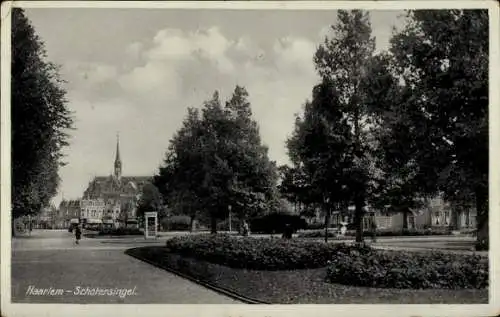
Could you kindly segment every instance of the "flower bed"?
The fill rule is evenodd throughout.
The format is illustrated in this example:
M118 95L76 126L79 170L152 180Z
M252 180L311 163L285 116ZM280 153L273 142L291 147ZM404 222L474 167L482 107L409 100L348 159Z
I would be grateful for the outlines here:
M437 252L427 252L423 253L392 251L378 251L368 248L340 250L332 260L329 265L327 273L327 280L332 283L337 283L350 285L387 288L401 288L424 289L432 288L443 289L477 289L488 288L488 258L475 255L462 255Z
M176 237L167 241L166 245L169 250L174 253L236 268L243 268L259 270L283 270L325 267L330 259L341 249L349 249L354 247L343 245L326 244L319 242L296 240L287 240L279 238L272 239L245 237L237 237L226 235L204 235Z
M361 287L329 283L325 282L326 268L294 270L280 270L270 271L239 269L226 266L171 253L166 247L153 246L130 249L125 252L130 255L166 269L172 269L192 278L222 289L256 300L273 304L433 304L483 304L488 303L488 289L462 289L458 290L442 289L426 289L422 290Z

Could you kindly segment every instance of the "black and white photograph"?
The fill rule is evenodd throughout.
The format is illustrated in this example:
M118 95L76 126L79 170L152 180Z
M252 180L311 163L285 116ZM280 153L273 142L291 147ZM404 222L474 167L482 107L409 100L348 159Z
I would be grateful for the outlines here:
M2 278L2 306L28 307L33 304L51 304L54 310L69 304L246 304L269 305L294 304L375 304L478 305L493 308L494 271L491 264L498 238L498 205L492 189L498 187L492 152L497 140L492 126L499 102L490 74L498 59L498 2L442 2L442 7L406 6L390 2L326 4L322 2L223 2L179 4L136 2L98 6L97 2L61 1L48 4L25 2L2 3ZM23 315L6 309L5 316Z

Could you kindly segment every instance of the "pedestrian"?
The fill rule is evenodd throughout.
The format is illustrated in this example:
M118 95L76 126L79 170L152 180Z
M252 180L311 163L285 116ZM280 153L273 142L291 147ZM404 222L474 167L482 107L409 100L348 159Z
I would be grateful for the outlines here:
M372 238L372 242L376 242L376 239L377 227L375 218L372 218L371 224Z
M284 231L282 237L284 239L291 239L293 234L293 229L292 227L288 222L285 226Z
M75 228L75 235L76 241L74 242L78 245L81 238L82 231L81 230L80 224L78 224Z
M249 236L250 232L249 226L247 222L245 220L243 223L243 231L242 229L243 236Z

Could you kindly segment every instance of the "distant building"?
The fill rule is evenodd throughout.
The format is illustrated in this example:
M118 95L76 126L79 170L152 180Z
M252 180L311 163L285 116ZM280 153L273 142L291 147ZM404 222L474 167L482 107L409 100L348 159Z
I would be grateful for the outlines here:
M463 205L452 204L444 200L439 194L438 196L424 200L424 204L420 209L410 210L407 216L408 229L420 229L429 228L440 229L449 228L453 230L472 229L477 229L476 217L477 215L475 208L468 207ZM401 230L403 227L403 214L400 212L396 212L389 206L383 209L376 209L366 206L363 221L363 226L365 230L369 230L371 222L375 218L378 230ZM330 222L331 226L339 226L346 218L348 223L353 223L354 219L354 206L350 206L347 211L333 211ZM310 217L310 223L324 223L325 215L318 207L314 216Z
M71 223L77 222L81 217L81 199L71 200L65 200L63 199L59 205L59 209L55 218L55 227L60 228L65 228L69 227Z
M82 211L85 213L81 220L85 223L107 223L116 226L123 226L129 224L136 224L136 207L142 191L143 186L152 180L152 176L122 176L122 165L119 148L119 139L117 139L115 160L114 165L114 174L107 176L96 176L88 185L83 194L83 200Z

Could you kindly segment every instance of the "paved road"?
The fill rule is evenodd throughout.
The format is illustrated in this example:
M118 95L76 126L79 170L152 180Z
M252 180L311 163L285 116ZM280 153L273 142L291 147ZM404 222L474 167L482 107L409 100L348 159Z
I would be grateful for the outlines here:
M161 304L240 304L238 302L184 279L124 254L124 250L131 247L152 244L140 239L83 239L80 245L75 245L71 234L66 231L54 231L34 230L31 237L21 237L12 239L12 302L47 303L106 303ZM101 294L89 295L77 294L101 287ZM129 289L132 295L119 297L121 289ZM39 289L48 289L45 295L36 295ZM164 244L161 240L153 243ZM108 291L117 295L107 295Z

